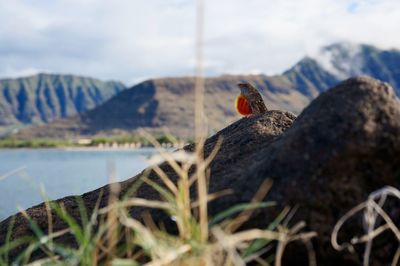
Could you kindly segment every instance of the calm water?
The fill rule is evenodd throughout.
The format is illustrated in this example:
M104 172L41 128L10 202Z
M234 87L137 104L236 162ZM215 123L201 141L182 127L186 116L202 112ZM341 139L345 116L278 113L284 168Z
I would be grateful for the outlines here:
M80 150L63 150L51 149L35 150L26 149L22 150L0 150L0 221L17 211L17 206L24 208L30 207L43 201L40 192L40 187L43 186L48 197L55 199L70 195L78 195L91 190L95 189L108 183L109 179L109 173L115 168L115 176L118 181L124 180L137 174L147 166L147 157L154 153L154 149L146 149L114 151Z

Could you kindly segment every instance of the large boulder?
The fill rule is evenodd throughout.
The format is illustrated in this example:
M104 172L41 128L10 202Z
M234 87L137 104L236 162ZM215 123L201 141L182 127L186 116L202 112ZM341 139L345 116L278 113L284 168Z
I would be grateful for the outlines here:
M369 193L386 185L400 186L400 103L393 90L389 85L367 77L359 77L350 79L323 93L308 106L297 119L290 113L279 111L269 111L265 114L241 119L208 139L205 145L205 154L209 154L216 144L219 137L223 138L222 146L210 167L210 191L214 192L229 188L233 190L233 194L218 199L209 205L210 215L214 215L235 204L250 201L264 180L268 178L273 179L273 186L265 200L277 202L277 206L260 211L245 226L265 228L274 218L284 206L298 206L297 211L291 222L305 220L309 230L317 231L318 237L314 239L318 265L361 265L361 253L350 254L335 252L330 243L330 235L337 220L345 214L348 210L366 199ZM389 263L399 242L389 238L382 242L378 250L374 250L372 265L384 265ZM90 211L103 190L101 205L107 204L108 188L106 187L82 195L84 202ZM43 204L27 210L41 228L47 228L47 217ZM307 261L299 258L305 254L302 248L292 248L288 250L285 262L289 265L301 265ZM19 213L16 217L16 228L13 233L14 238L31 232L24 218ZM137 192L138 196L149 199L158 198L158 194L149 186L143 184ZM68 197L60 200L74 216L79 217L77 205L73 197ZM0 223L0 244L4 239L10 218ZM141 175L121 183L122 192L126 191ZM159 212L153 212L155 219L169 224L168 217ZM161 168L174 180L177 178L175 172L165 164ZM65 225L58 219L53 217L55 229L60 229ZM132 209L131 214L135 217L140 218L142 209ZM155 173L151 173L149 178L162 184ZM59 241L70 242L71 238L66 236ZM341 239L350 239L351 235L343 235ZM186 146L186 150L193 150L193 146ZM398 202L392 208L400 208ZM348 234L354 231L346 230Z
M321 265L361 265L362 247L356 254L338 253L332 247L330 241L331 232L335 224L348 210L365 200L370 193L386 185L400 186L400 102L389 85L367 77L359 77L350 79L323 93L308 106L288 129L294 117L288 113L271 111L261 116L245 118L226 128L207 140L205 147L206 154L210 153L221 135L225 141L211 166L210 191L215 192L229 188L234 190L233 194L210 203L209 209L211 216L235 204L250 201L264 180L268 177L274 181L273 186L266 199L278 203L277 208L265 210L252 219L249 226L266 227L284 206L299 207L292 221L305 220L309 229L318 232L318 237L315 241L317 260ZM387 265L393 257L398 245L397 241L384 240L385 244L374 250L372 265ZM291 265L299 265L299 256L305 258L304 250L287 255L287 263ZM157 194L150 187L142 186L139 192L140 197L156 198ZM346 230L347 234L340 240L350 240L352 233L359 233L356 226ZM170 176L174 176L174 170L166 168L166 173ZM187 147L190 151L194 147ZM133 210L135 216L139 215Z

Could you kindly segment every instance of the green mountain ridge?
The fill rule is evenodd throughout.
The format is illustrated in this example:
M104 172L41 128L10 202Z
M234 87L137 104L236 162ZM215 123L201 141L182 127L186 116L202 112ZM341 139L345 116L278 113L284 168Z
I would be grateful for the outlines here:
M6 127L45 124L59 118L64 118L93 109L120 92L126 88L122 83L112 81L104 82L96 79L71 75L45 74L39 74L34 76L12 79L0 79L0 126Z

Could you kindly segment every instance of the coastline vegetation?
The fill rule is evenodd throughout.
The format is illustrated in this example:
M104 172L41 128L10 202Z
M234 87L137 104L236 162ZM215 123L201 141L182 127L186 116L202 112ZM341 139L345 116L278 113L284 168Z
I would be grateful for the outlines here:
M17 139L8 138L4 139L0 139L0 148L53 148L64 147L68 147L72 145L73 144L68 141L63 140L47 139L31 139L27 140Z
M105 148L118 148L123 147L130 148L151 147L155 147L148 139L140 135L122 135L124 136L104 137L85 138L77 139L56 139L44 138L24 139L12 138L12 137L0 139L0 149L5 148L76 148L92 147ZM164 146L176 146L177 143L182 145L189 142L188 140L180 139L170 135L160 135L156 137L157 142Z

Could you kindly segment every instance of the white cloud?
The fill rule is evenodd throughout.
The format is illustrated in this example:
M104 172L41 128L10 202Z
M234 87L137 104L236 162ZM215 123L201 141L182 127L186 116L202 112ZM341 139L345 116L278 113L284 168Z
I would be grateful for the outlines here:
M131 0L40 0L36 1L22 0L0 0L0 77L16 76L22 73L33 73L37 70L45 70L58 73L71 73L107 79L121 80L130 85L144 77L190 75L194 74L195 42L195 1L185 0L153 0L149 1ZM320 46L339 41L348 41L373 44L383 48L400 47L400 39L398 35L398 24L400 16L400 2L396 0L291 0L207 0L206 4L205 37L205 58L206 74L215 75L226 73L251 73L255 70L268 74L278 73L288 68L306 54L313 54Z

